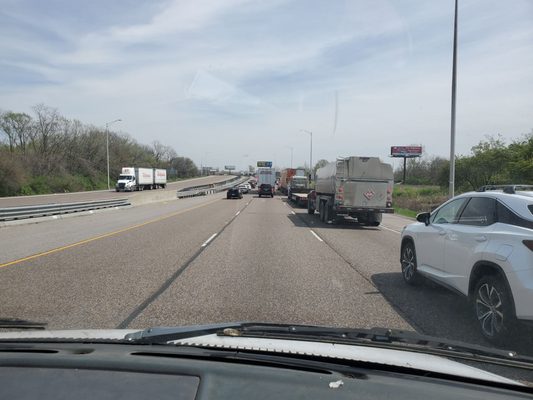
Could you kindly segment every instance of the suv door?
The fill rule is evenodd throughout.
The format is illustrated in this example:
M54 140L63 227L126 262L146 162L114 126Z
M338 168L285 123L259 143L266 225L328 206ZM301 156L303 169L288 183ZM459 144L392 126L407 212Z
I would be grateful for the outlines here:
M458 198L450 201L442 206L433 213L430 219L430 224L427 226L421 226L416 238L416 249L418 268L421 272L425 273L434 277L438 280L445 265L444 257L445 241L445 236L448 232L448 227L457 222L457 215L467 201L467 198Z
M487 246L490 231L492 231L494 222L496 221L496 200L489 197L472 197L463 209L460 215L457 223L448 227L448 232L445 243L445 271L448 275L446 280L449 285L457 289L466 295L468 291L470 272L474 264L481 259L484 251Z

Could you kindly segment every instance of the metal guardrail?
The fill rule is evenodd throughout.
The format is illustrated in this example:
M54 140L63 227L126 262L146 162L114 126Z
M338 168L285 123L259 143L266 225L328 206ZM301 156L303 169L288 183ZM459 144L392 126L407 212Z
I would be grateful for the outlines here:
M102 200L85 202L69 203L60 203L39 205L15 207L0 208L0 221L7 221L41 217L55 215L65 214L107 208L118 207L130 205L129 199L112 199L110 200Z
M227 181L206 185L201 185L185 188L178 190L177 195L178 198L194 197L199 196L204 196L210 194L216 193L227 189L243 182L248 178L244 177L239 177L237 176Z

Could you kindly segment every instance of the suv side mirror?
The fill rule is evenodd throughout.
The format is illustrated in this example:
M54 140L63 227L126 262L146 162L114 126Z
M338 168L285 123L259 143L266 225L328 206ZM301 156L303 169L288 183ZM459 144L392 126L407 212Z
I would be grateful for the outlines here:
M416 219L419 222L421 222L428 226L430 222L430 213L428 212L423 212L425 213L421 213L417 214Z

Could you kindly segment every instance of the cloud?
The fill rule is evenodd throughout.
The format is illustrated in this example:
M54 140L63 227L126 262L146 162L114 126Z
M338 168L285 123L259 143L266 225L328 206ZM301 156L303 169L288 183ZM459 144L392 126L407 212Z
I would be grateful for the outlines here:
M269 152L284 160L280 142L295 146L295 164L306 159L308 150L299 129L315 131L315 158L329 158L349 152L386 156L388 145L422 142L430 154L446 155L448 151L452 12L451 3L415 1L343 1L333 2L282 0L265 2L200 0L196 1L132 2L120 5L126 12L94 19L94 23L75 28L73 13L58 9L56 20L41 16L29 6L19 10L15 1L7 11L13 23L0 26L0 33L11 39L0 44L4 60L0 67L4 89L0 94L1 107L25 111L40 101L59 108L65 115L96 124L117 117L124 119L121 127L142 142L160 140L197 159L203 154L205 145L222 138L220 163L240 164L230 159L232 153L267 159ZM464 153L486 134L499 132L510 136L529 131L533 124L532 110L533 74L530 69L533 59L532 7L526 1L514 0L512 8L495 1L467 0L461 2L460 27L458 107L458 149ZM86 13L92 17L100 14L104 3L95 3ZM330 140L335 124L335 92L339 102L335 140ZM216 150L210 157L217 162Z

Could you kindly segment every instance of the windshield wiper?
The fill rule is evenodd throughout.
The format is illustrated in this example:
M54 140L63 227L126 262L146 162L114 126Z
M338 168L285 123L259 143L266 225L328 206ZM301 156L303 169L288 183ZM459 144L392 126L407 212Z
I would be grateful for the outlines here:
M31 321L21 319L13 318L0 318L0 329L21 329L28 330L32 329L39 330L44 330L48 323Z
M301 325L260 323L228 323L182 327L156 327L126 335L126 339L135 343L156 344L165 344L169 342L211 334L229 337L239 337L313 341L330 343L367 346L401 350L479 362L485 362L529 370L533 370L533 357L523 355L513 351L498 349L451 340L445 340L431 336L419 334L415 332L383 328L361 329L325 327Z

